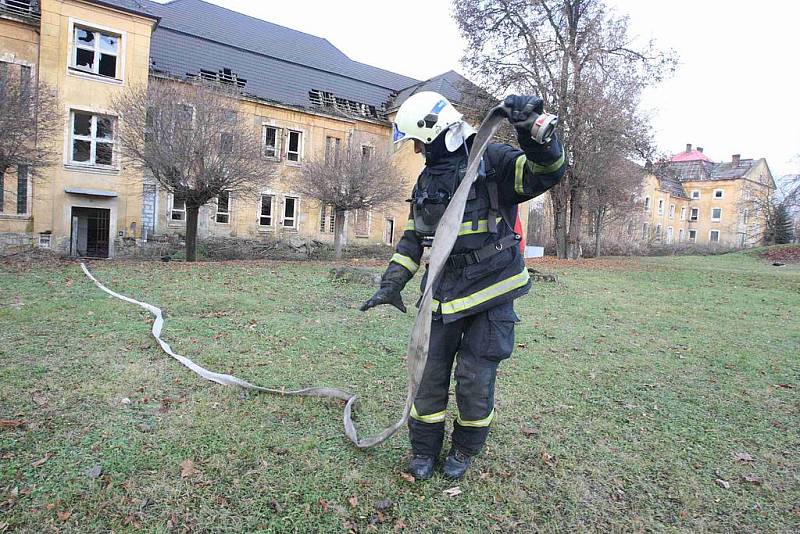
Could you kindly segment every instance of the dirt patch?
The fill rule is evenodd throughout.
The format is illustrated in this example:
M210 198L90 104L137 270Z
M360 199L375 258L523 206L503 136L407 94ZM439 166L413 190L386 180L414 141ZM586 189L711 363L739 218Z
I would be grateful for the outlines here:
M596 270L622 270L626 271L637 270L655 270L657 267L651 264L644 263L637 258L627 257L582 258L575 260L560 259L550 256L542 258L526 259L526 266L541 271L566 268L580 268Z
M7 270L19 272L26 272L34 268L38 269L45 268L60 268L74 262L74 260L67 259L50 250L37 248L30 248L10 254L0 256L0 266Z
M761 253L760 257L772 262L791 263L800 263L800 245L789 245L785 246L775 247Z

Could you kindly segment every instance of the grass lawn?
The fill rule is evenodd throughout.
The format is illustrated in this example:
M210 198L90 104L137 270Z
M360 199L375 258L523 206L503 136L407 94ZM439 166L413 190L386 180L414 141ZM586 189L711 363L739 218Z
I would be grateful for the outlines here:
M797 532L800 520L800 266L775 267L742 253L720 256L586 261L571 265L549 262L542 268L558 273L561 284L542 283L516 305L520 317L515 355L501 365L497 394L497 419L487 448L465 480L455 485L438 476L422 484L402 478L407 454L406 431L368 453L354 449L342 434L340 402L247 394L203 381L162 353L149 334L150 317L145 311L104 295L71 263L0 270L0 438L0 531L322 531L631 531ZM384 306L363 314L356 308L374 291L370 286L329 282L326 263L237 262L196 264L95 262L92 272L110 288L161 307L168 322L163 336L179 352L212 369L264 385L332 385L359 393L359 430L365 434L386 426L398 417L405 395L403 355L413 317ZM407 305L419 295L415 286L404 291ZM443 491L455 486L462 492L452 497Z

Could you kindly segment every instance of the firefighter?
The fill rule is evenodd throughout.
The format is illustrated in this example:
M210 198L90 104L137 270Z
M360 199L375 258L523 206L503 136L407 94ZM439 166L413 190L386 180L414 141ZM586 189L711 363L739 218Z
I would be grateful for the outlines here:
M519 320L513 308L513 300L528 293L531 284L518 243L521 237L514 232L518 211L517 205L545 192L560 180L566 169L562 148L555 134L539 143L532 138L533 121L543 113L543 102L539 97L510 95L503 101L510 121L515 128L521 150L505 144L489 144L483 156L478 178L470 190L457 240L433 294L433 313L427 362L408 422L412 454L408 470L417 480L430 478L444 442L446 410L451 372L455 361L457 413L452 432L452 443L442 468L445 478L460 479L485 444L490 426L496 415L494 405L495 380L499 363L511 355L514 345L514 326ZM424 154L425 165L412 191L410 213L402 237L374 295L360 307L363 312L379 304L391 304L406 313L400 291L419 269L424 247L431 245L436 226L464 174L475 131L447 99L436 92L420 92L409 97L399 108L393 126L395 143L413 139L415 152Z

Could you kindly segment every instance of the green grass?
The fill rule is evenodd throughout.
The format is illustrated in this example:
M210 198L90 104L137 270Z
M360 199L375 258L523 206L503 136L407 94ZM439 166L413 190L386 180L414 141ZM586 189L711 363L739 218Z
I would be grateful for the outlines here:
M340 402L253 395L203 381L161 352L150 335L147 312L107 296L84 277L76 264L0 272L0 418L25 421L25 427L0 429L0 530L147 531L392 531L405 525L408 532L521 531L796 531L800 525L800 402L800 270L797 266L773 267L745 253L720 256L634 259L555 267L561 284L540 284L516 305L520 317L515 355L501 365L497 394L498 418L485 451L452 498L442 492L456 485L439 478L411 484L401 477L408 452L405 431L372 451L356 451L342 434ZM361 433L375 432L398 417L405 394L403 355L413 317L385 307L363 314L356 309L374 290L364 285L330 283L327 264L274 262L206 264L118 263L94 263L94 274L112 289L160 306L168 319L164 335L174 348L201 364L264 385L341 387L359 394L358 422ZM181 462L192 459L196 473L181 477ZM409 305L419 294L410 286L404 297ZM754 462L736 460L736 453L749 453ZM86 474L94 466L102 466L100 477Z

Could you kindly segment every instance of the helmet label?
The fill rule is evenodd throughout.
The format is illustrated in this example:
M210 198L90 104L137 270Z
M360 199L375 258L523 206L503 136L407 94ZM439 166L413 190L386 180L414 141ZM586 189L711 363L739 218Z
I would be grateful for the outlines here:
M406 135L405 133L401 132L398 128L396 123L393 123L393 142L396 143L403 139Z
M448 104L447 100L443 99L439 100L434 106L431 111L431 114L437 114Z

